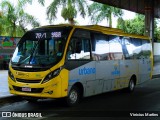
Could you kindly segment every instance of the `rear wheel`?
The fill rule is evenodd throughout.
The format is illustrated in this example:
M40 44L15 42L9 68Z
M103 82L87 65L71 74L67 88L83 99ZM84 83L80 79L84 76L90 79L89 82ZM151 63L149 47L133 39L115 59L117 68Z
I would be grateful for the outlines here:
M73 106L79 103L80 99L80 92L78 88L79 87L73 86L70 91L68 95L68 97L67 95L65 102L66 100L66 105L69 106Z
M133 92L135 88L135 82L133 78L131 78L129 83L128 87L127 91L128 89L128 92Z

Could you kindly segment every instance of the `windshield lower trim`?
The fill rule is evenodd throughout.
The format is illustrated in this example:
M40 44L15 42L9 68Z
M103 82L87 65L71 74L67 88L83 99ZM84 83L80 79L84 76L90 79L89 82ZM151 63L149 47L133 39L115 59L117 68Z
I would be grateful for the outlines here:
M42 67L38 66L33 66L29 65L31 66L27 65L23 65L19 66L15 65L12 65L12 68L15 70L29 72L36 72L45 71L51 68L52 66L43 67L45 66Z

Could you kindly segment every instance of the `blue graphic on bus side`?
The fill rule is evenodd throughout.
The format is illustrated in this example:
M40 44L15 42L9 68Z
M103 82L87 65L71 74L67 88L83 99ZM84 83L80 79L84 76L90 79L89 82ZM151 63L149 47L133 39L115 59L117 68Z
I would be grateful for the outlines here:
M114 71L111 72L112 75L120 75L120 71L118 70L118 66L116 64L114 67Z
M83 67L85 68L79 69L79 75L86 75L95 74L96 72L96 68L87 68Z
M116 70L110 73L113 75L120 75L120 71Z

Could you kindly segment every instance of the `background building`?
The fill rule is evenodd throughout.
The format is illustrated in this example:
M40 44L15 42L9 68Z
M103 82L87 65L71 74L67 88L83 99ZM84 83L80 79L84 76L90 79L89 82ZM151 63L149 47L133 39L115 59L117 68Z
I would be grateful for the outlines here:
M16 45L20 39L21 38L16 37L2 36L0 36L0 69L8 69L8 65L9 61L13 54L14 50L16 46Z

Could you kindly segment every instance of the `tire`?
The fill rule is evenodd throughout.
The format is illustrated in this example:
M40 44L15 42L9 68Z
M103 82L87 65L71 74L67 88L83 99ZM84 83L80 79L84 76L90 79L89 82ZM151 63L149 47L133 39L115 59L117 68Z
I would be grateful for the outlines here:
M135 87L135 82L133 78L131 78L128 86L127 91L131 93L132 92L134 91Z
M71 107L74 106L79 103L80 99L80 90L75 86L73 86L70 91L68 95L65 100L67 106Z

